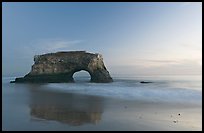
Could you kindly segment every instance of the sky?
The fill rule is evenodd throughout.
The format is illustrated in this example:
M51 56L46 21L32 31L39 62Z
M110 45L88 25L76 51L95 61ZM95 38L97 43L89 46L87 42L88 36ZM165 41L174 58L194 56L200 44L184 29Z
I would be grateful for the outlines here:
M103 55L104 63L111 75L171 75L198 75L202 74L202 2L177 2L173 3L167 2L163 3L133 2L94 2L78 3L72 2L44 2L28 2L2 2L2 71L3 76L23 76L29 72L34 62L33 59L34 55L60 51L67 51L84 50L93 53L99 53Z

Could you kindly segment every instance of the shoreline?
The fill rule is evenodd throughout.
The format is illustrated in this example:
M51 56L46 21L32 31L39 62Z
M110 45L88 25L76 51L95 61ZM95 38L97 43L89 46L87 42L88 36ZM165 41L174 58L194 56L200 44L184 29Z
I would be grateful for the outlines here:
M167 91L163 91L168 94L170 98L163 101L154 93L149 92L149 88L140 88L141 91L136 91L140 97L125 99L118 94L125 94L128 98L134 89L132 87L139 89L138 86L132 86L129 89L130 82L125 82L122 84L89 84L69 84L69 86L62 84L56 86L52 84L51 85L17 84L4 83L2 87L2 130L33 130L38 131L42 130L51 131L55 130L60 131L124 131L175 131L202 130L202 102L198 98L192 103L188 101L191 99L195 99L197 95L185 95L190 96L188 99L184 99L180 102L174 101L175 96L181 96L185 93L179 93L175 90L173 94L178 94L176 95L171 95ZM101 95L90 95L89 91L93 92ZM110 97L102 94L102 92L109 94L111 93ZM151 96L156 101L147 98ZM126 93L128 89L131 93ZM112 97L114 93L116 97Z

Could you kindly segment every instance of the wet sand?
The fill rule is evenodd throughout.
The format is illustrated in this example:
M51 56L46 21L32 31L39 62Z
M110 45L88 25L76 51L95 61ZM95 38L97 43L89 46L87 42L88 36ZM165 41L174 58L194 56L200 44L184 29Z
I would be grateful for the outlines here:
M202 130L202 107L200 104L178 103L157 102L138 100L124 100L120 99L86 95L71 93L65 93L52 91L40 85L19 84L17 85L9 85L9 87L15 87L8 92L4 90L8 87L4 86L3 94L3 130L32 130L63 131L84 130L89 131L93 130L102 131L123 131L127 130L140 131L152 131L169 130L171 131L182 130L186 131L191 130Z
M107 111L108 117L111 117L112 121L113 121L112 126L113 124L116 128L118 123L114 124L114 120L121 124L118 126L118 130L130 130L151 131L167 131L179 131L198 130L202 130L202 107L199 105L192 105L165 103L146 102L142 101L122 101L118 100L120 101L114 101L113 103L109 104L109 111Z

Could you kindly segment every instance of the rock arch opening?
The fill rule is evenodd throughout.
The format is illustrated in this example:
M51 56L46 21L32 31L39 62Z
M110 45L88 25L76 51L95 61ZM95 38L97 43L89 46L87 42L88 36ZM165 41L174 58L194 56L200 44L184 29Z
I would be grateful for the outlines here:
M74 82L90 82L91 80L91 76L89 72L85 70L82 70L75 72L72 77L73 77Z

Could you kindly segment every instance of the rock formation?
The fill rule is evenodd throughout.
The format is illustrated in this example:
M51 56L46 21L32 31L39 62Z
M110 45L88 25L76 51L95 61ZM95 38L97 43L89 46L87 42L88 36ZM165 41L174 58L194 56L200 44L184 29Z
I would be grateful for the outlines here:
M90 74L91 78L91 82L111 82L113 81L111 77L104 64L103 60L102 55L98 54L88 53L85 51L70 51L68 52L64 52L50 53L42 55L38 55L34 56L34 65L32 66L32 70L26 75L25 76L20 78L16 78L15 81L11 81L11 83L16 82L16 83L21 82L42 83L49 83L70 82L74 82L73 75L76 72L83 70L87 71Z
M139 82L142 83L152 83L154 82L144 81Z

